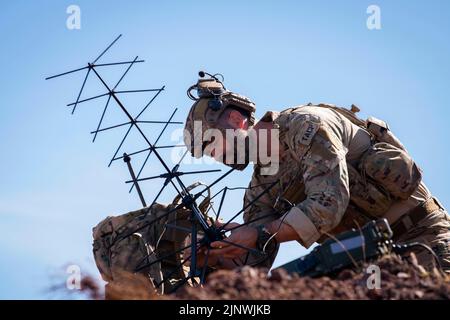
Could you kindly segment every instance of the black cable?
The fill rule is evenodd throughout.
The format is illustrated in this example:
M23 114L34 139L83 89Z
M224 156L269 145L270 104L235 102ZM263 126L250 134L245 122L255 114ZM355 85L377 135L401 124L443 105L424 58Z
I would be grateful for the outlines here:
M194 101L198 101L199 99L200 98L196 98L191 92L192 90L197 88L197 84L195 84L190 87L189 87L187 91L187 95L190 99Z
M411 243L399 244L394 244L393 247L393 251L396 253L401 254L405 252L410 250L415 247L420 247L428 251L434 258L438 266L441 271L443 270L440 262L439 258L434 251L434 250L427 245L423 243L417 242L409 242Z

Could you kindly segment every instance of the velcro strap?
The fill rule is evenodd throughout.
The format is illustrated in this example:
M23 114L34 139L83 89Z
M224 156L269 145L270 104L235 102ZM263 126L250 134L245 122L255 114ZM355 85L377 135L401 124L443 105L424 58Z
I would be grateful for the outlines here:
M417 206L404 215L397 221L393 224L392 229L395 237L398 237L406 233L429 214L442 208L439 203L435 198L431 198L423 203Z

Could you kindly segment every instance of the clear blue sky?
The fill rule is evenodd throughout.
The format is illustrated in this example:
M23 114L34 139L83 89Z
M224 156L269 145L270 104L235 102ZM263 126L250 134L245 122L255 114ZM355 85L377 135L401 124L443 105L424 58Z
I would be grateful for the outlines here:
M138 55L148 62L133 69L121 85L122 90L166 86L166 90L155 102L145 119L166 119L174 106L180 108L175 119L183 122L191 102L185 95L186 88L195 81L199 69L224 73L228 88L252 98L257 103L259 117L266 111L309 102L329 102L345 106L355 103L361 107L363 116L373 115L387 121L423 169L425 180L432 192L446 205L450 204L448 159L450 154L448 143L450 57L450 3L446 1L246 1L121 1L13 1L2 3L0 18L1 51L0 164L0 298L51 298L46 289L59 280L64 282L64 265L78 263L84 272L96 273L91 253L91 228L108 214L118 214L140 207L136 194L129 195L124 181L128 178L126 167L120 161L110 168L106 167L123 131L101 135L93 145L89 132L95 128L104 100L82 104L73 117L65 104L73 101L83 78L82 73L51 82L43 80L46 76L81 66L92 59L119 33L125 34L119 42L102 61L126 60ZM72 3L81 7L81 30L67 30L66 25L66 9ZM381 9L381 30L368 30L366 7L376 3ZM276 264L286 262L307 252L296 243L283 246ZM226 180L230 186L246 185L251 172L247 170ZM145 94L138 97L124 97L131 110L137 110L150 96ZM225 209L229 215L240 206L242 193L235 193ZM85 97L103 92L95 81L89 81ZM124 151L144 145L137 135L132 135ZM123 68L104 74L114 83ZM111 114L104 124L113 124L120 120L120 114ZM148 182L143 188L149 196L157 187ZM157 125L146 128L151 136L157 132ZM161 170L152 165L145 174L151 174ZM168 201L174 194L169 190L161 200ZM206 182L211 181L214 175L199 177Z

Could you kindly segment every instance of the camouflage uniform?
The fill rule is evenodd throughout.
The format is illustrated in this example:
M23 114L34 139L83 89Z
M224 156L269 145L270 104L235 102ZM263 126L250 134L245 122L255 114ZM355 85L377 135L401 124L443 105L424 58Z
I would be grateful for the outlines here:
M396 242L406 242L417 241L429 245L439 257L444 268L450 271L450 219L444 209L431 195L420 177L413 177L414 182L403 178L402 166L394 179L402 190L410 189L411 195L402 199L391 195L361 173L361 161L368 155L374 142L371 134L361 126L356 125L345 116L328 105L308 105L277 112L268 112L260 121L273 121L275 128L279 128L280 142L279 171L273 175L264 175L260 172L263 166L256 164L250 184L244 198L244 205L256 198L272 182L280 180L268 193L261 197L244 212L244 221L252 221L261 217L266 218L252 222L252 226L283 217L283 221L292 227L298 234L301 244L307 248L315 242L321 242L329 235L335 235L351 228L356 228L373 218L384 217L394 226L400 223L404 224L394 236ZM402 221L413 210L424 203L428 205L428 213L424 219L410 223ZM432 255L425 250L416 252L420 263L428 267L434 263ZM394 167L381 173L396 172Z

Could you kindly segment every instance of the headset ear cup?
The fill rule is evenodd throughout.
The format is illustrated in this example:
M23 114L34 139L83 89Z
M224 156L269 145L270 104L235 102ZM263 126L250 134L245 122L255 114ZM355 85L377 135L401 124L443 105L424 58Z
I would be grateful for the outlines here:
M213 111L217 111L221 109L223 105L222 101L218 98L211 99L213 100L208 101L208 107L212 109Z

